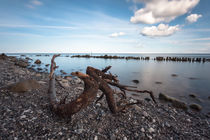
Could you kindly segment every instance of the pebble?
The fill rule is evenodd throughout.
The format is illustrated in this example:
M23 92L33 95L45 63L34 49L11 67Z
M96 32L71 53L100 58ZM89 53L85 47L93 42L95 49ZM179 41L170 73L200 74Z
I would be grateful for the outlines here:
M150 116L149 115L146 111L143 111L143 115L146 117Z
M96 136L95 135L94 140L98 140L98 136Z
M26 117L26 115L22 115L21 117L20 115L20 119L25 119Z
M150 128L149 128L148 132L149 130L149 134L150 133L156 132L155 131L152 127Z
M145 130L144 128L143 128L141 128L141 132L143 132L144 134Z
M127 137L123 137L123 140L127 140Z

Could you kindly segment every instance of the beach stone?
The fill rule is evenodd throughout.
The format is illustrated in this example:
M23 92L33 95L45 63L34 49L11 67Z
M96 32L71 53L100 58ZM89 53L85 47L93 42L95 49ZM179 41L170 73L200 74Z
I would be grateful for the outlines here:
M150 116L149 115L146 111L143 111L143 115L146 117Z
M139 82L139 80L132 80L133 83L138 84Z
M144 134L145 130L144 128L143 128L141 128L141 132L143 132Z
M167 102L171 102L173 104L171 105L177 108L180 108L186 110L187 108L187 107L186 103L183 102L175 98L169 96L162 93L159 94L159 99Z
M155 131L152 127L150 128L149 128L148 132L149 130L149 134L150 133L156 132Z
M161 84L163 83L158 81L156 82L154 83L156 84Z
M27 80L26 80L13 84L15 85L11 85L7 88L13 92L19 92L17 93L25 92L35 89L39 88L40 87L39 83L35 80L31 79Z
M24 58L27 60L34 60L28 57Z
M47 67L51 64L47 64L45 66Z
M194 94L189 94L190 97L195 98L196 98L196 95Z
M3 52L0 56L0 59L3 59L4 60L8 58L9 57L5 54Z
M41 64L41 61L38 59L33 63L37 64Z
M94 140L98 140L98 136L96 136L95 135Z
M190 103L189 107L194 110L199 111L203 110L201 109L203 108L199 105L195 103L191 104Z
M172 77L177 77L179 75L175 74L171 74Z
M70 87L69 82L68 80L64 79L60 80L62 81L58 81L60 85L64 88L69 88Z

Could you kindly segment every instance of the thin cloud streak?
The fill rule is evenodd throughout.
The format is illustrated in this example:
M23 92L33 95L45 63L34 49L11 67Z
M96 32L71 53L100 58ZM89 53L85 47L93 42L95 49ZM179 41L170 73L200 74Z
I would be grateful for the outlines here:
M42 28L57 29L77 29L75 27L65 26L52 26L38 25L14 25L0 24L0 27L11 28Z

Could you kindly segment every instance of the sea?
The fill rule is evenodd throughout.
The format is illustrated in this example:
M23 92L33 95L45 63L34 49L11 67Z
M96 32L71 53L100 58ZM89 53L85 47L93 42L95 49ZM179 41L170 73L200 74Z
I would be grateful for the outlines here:
M140 90L151 90L157 98L160 92L173 97L174 97L187 103L187 104L196 103L202 106L204 112L210 112L210 99L207 98L210 96L210 62L192 62L183 62L161 61L157 61L153 60L156 56L171 57L179 57L202 58L210 58L210 54L149 54L105 54L109 55L143 57L149 56L151 60L137 60L115 59L88 58L76 58L78 57L71 58L72 55L79 55L75 53L63 53L55 59L56 64L60 67L54 72L58 75L63 74L59 71L62 70L68 74L69 76L71 72L79 71L85 73L87 66L91 66L99 69L103 69L107 66L112 66L110 72L117 75L119 80L121 84L136 86ZM30 65L34 65L35 69L39 67L49 72L49 67L46 67L45 64L50 64L51 59L53 55L52 53L10 53L6 55L15 56L21 58L29 57L32 58ZM150 98L147 94L134 93L130 92L127 95L137 99ZM43 63L40 65L35 65L33 62L38 59ZM189 97L190 93L196 95L196 98ZM88 55L99 56L104 54L88 54ZM140 83L134 83L133 80L138 80ZM178 76L172 76L173 74ZM85 54L78 54L83 55Z

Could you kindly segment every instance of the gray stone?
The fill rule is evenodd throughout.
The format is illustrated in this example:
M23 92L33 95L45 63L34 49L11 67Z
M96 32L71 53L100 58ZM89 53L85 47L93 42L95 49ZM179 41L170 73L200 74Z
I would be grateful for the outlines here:
M203 108L199 105L195 103L191 104L190 103L189 107L194 110L199 111L203 110L201 109Z

